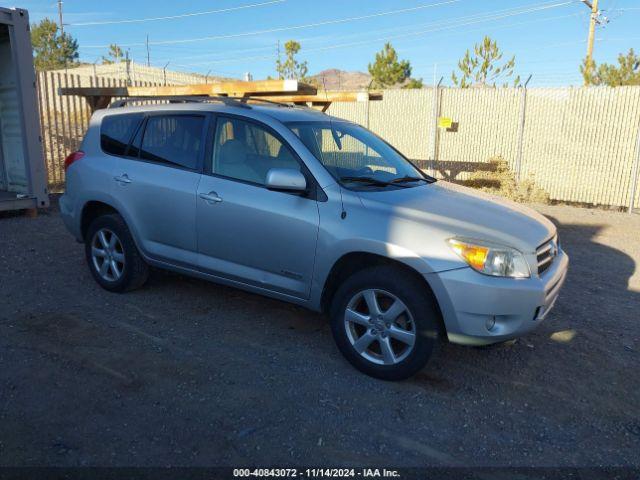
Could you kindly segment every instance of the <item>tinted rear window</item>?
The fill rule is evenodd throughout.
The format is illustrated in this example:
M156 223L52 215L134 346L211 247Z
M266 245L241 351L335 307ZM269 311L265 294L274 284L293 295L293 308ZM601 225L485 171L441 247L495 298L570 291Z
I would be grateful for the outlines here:
M197 167L202 145L202 131L204 123L204 116L177 115L175 116L153 116L148 118L141 147L140 158L161 163L169 163L192 169Z
M124 115L113 115L104 117L101 126L101 148L106 153L114 155L125 155L127 146L132 136L135 132L139 124L142 119L141 115L126 114Z

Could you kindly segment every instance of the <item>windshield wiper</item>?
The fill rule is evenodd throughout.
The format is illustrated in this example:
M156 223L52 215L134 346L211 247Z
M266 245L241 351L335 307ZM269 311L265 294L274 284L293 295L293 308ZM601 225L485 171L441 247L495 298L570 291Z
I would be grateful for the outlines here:
M421 181L428 182L428 180L422 177L403 176L405 177L396 178L389 183L394 184L406 183L416 181Z
M380 180L370 177L346 176L342 176L344 177L340 177L340 181L345 182L350 182L365 183L370 185L379 186L399 186L406 187L403 185L393 184L393 183Z

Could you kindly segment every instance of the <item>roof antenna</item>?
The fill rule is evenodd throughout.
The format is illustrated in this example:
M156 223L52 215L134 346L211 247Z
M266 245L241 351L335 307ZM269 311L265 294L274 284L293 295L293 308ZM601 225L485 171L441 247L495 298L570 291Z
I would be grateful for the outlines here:
M342 187L338 179L337 183L340 195L341 205L341 219L345 219L348 213L345 211L342 192ZM324 74L322 77L323 89L325 97L327 104L329 104L328 96L326 88L325 79ZM334 133L333 124L331 115L328 115L332 135L336 140L336 133Z

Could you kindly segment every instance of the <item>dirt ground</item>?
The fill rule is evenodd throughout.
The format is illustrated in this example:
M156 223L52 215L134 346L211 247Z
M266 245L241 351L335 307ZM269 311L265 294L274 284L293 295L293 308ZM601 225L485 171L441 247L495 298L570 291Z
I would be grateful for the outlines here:
M0 465L23 466L243 466L247 465L386 466L640 466L640 223L640 216L561 206L537 207L559 226L561 242L571 258L570 274L555 309L536 331L513 343L483 349L444 345L428 367L412 380L393 384L366 377L350 367L335 348L326 319L296 306L177 275L155 271L145 288L122 296L99 289L84 264L83 249L66 231L55 209L34 219L14 216L0 218Z

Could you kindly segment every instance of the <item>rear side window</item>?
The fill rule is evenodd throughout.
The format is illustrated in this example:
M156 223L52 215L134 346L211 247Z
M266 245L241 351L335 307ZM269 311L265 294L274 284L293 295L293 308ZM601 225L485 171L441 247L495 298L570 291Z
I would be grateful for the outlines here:
M204 124L204 117L195 115L171 115L166 116L152 116L148 118L140 151L140 158L155 162L172 164L196 170L203 146L202 142L203 138L202 132Z
M103 118L101 126L101 147L104 152L113 155L125 155L128 143L135 132L142 119L142 115L136 114L123 114L121 115L111 115Z

